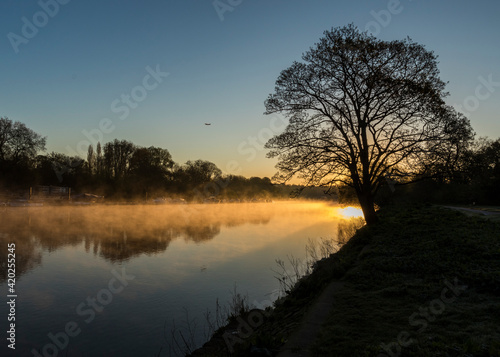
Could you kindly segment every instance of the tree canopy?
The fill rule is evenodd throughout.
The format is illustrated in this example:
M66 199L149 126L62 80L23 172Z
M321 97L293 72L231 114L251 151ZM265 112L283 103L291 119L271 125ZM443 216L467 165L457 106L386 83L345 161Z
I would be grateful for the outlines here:
M271 138L265 146L270 150L268 157L278 157L276 180L285 182L295 176L301 177L306 185L332 187L340 183L354 187L368 225L377 221L373 198L383 184L387 175L420 175L430 170L434 163L450 160L450 155L458 151L463 143L472 139L473 133L467 119L444 102L446 95L445 84L439 77L436 55L410 39L390 41L382 41L350 25L326 31L323 38L302 56L302 62L295 62L288 68L282 71L276 82L275 91L265 100L266 114L279 113L285 115L290 121L284 132Z
M46 138L30 129L24 124L17 121L13 123L9 118L0 118L0 162L5 162L9 161L14 164L18 164L23 161L27 161L35 159L37 152L45 150Z
M36 159L38 152L45 150L46 138L37 133L19 121L13 122L7 118L0 117L0 185L4 181L15 182L19 184L26 183L29 179L29 171Z

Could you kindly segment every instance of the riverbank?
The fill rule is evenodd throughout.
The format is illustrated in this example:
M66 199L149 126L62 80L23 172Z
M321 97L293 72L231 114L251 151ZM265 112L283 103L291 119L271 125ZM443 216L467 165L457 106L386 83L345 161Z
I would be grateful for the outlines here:
M411 356L432 355L455 356L500 356L500 224L480 217L469 217L460 212L438 207L421 206L408 208L387 208L380 212L381 222L375 226L362 228L338 253L318 263L314 272L298 284L287 297L277 302L274 310L259 314L259 320L234 323L229 330L219 330L218 343L212 342L209 349L195 351L194 356L255 355L307 356ZM318 333L307 337L305 341L292 341L298 337L296 332L310 319L324 288L338 284L329 294L330 304L323 302L323 310L314 312L327 321L318 328Z

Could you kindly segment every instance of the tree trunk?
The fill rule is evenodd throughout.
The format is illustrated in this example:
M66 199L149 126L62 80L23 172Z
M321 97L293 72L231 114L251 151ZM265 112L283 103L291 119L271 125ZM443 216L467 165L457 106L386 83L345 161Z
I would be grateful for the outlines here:
M365 222L366 220L367 225L371 225L377 223L378 221L378 217L375 210L374 205L373 197L370 193L358 192L357 194L364 216Z

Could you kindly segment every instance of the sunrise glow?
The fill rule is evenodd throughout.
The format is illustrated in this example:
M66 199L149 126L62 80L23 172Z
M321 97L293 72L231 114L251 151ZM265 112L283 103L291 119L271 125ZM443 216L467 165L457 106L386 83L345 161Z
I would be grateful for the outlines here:
M363 217L363 213L361 209L356 207L349 206L338 210L338 213L345 218L352 218Z

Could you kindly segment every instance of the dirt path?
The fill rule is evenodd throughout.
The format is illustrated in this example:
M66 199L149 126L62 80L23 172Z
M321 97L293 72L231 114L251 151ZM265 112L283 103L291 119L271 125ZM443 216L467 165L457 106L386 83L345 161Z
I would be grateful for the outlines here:
M310 348L315 340L323 324L326 320L334 303L334 297L337 291L343 287L344 283L340 281L333 281L326 287L318 298L307 311L302 321L296 331L293 332L277 356L279 357L300 356L311 356L310 352Z
M470 213L472 213L487 216L499 216L500 214L500 212L490 211L483 210L479 209L475 209L462 207L448 206L440 206L442 207Z

